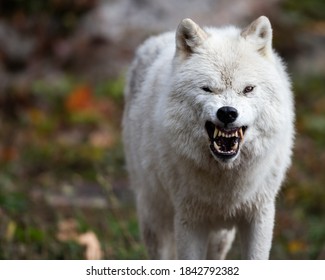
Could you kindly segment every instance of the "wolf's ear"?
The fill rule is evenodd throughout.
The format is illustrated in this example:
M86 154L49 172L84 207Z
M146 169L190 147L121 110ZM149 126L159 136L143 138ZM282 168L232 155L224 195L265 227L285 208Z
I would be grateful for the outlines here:
M241 35L243 37L247 40L252 43L252 44L260 54L269 58L272 58L272 28L270 22L268 18L264 16L261 16L250 24L249 26L242 30Z
M200 45L208 36L206 32L200 28L197 24L190 19L187 18L182 20L177 29L176 34L176 47L177 53L181 53L186 56L194 52L196 47Z

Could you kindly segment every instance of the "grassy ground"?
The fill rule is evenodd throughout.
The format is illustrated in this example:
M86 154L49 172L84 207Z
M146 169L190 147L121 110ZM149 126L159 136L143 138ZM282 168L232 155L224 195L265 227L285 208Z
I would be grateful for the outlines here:
M120 141L120 121L122 109L122 91L123 81L120 79L93 87L82 82L66 79L58 81L57 88L47 87L45 81L38 81L25 92L33 102L19 106L1 116L1 138L0 213L0 259L86 259L86 252L92 245L82 243L78 238L86 233L94 233L100 245L101 257L107 259L138 259L147 258L140 242L134 206L125 175L122 145ZM322 77L310 77L305 80L297 79L295 86L297 105L297 138L292 167L284 188L279 195L274 244L270 258L279 259L311 259L324 258L325 240L325 193L324 188L325 176L323 170L325 159L324 143L325 135L324 125L325 101L323 94L325 84ZM229 258L239 258L238 242L236 242ZM19 104L19 100L10 101ZM306 91L311 92L306 97ZM14 97L19 98L19 92Z
M15 104L15 109L1 114L1 136L2 141L0 158L1 162L0 188L0 259L77 259L85 257L85 247L75 238L86 232L94 232L99 239L103 253L102 257L107 259L144 258L144 253L139 243L137 225L132 201L125 177L123 154L120 138L120 122L122 106L122 89L123 81L119 79L92 87L81 82L65 78L51 85L44 81L38 81L28 87L24 92L32 102L28 104L21 103L19 93L15 94L11 101L6 100L2 102ZM64 228L70 225L70 232L66 233ZM63 233L66 237L59 237Z

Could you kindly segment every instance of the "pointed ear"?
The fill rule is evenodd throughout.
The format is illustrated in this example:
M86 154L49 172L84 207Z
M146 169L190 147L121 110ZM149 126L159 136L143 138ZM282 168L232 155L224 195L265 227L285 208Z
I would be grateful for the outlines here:
M207 33L203 30L194 22L190 19L186 18L188 19L183 19L179 25L176 32L176 44L177 54L181 53L182 54L187 56L194 52L196 47L197 47L208 37Z
M253 45L260 54L266 57L272 58L272 28L270 22L268 18L264 16L261 16L249 25L249 26L242 30L241 35L243 37Z

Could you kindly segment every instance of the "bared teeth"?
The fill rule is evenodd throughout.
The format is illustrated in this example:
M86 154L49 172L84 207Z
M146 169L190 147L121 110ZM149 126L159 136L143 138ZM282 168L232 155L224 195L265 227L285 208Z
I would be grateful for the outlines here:
M214 130L212 134L212 136L209 132L210 138L210 144L210 148L215 155L226 156L232 156L236 155L239 149L241 144L244 137L244 134L246 127L234 128L227 128L223 129L219 128L216 126L214 126ZM212 137L213 134L213 139Z
M215 150L220 153L226 154L230 154L235 153L238 148L239 144L236 140L236 142L231 148L231 150L227 151L222 151L220 146L214 141L213 144Z
M244 135L243 133L243 129L241 128L237 129L239 130L229 132L220 130L216 127L214 129L213 135L213 139L216 139L218 137L230 138L235 137L242 139L243 139Z
M243 131L241 127L239 130L239 132L240 138L243 139Z
M219 130L215 127L213 138L216 138L218 135L219 134Z
M220 149L220 148L217 144L216 142L213 142L214 147L218 152Z
M232 150L237 150L238 146L239 145L237 141L236 141L234 145L232 146Z

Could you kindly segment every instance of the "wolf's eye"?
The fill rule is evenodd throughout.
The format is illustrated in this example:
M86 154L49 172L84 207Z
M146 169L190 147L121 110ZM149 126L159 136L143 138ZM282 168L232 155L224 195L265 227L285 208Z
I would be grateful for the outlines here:
M246 86L243 91L244 95L245 94L252 92L254 90L254 86Z
M202 89L202 90L209 93L213 93L212 92L211 88L210 88L206 86L200 88Z

